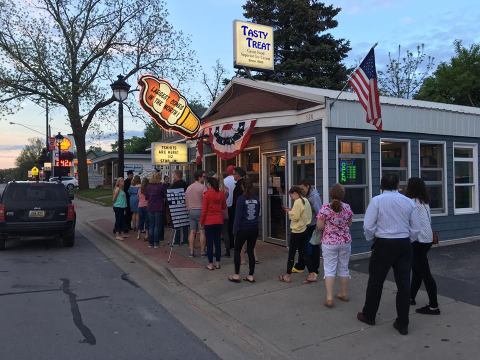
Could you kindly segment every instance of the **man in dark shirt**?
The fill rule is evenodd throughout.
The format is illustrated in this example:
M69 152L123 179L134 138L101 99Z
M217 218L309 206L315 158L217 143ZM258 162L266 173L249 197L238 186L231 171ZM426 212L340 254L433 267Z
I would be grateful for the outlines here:
M178 170L174 170L172 173L172 183L169 188L175 189L182 188L183 188L185 192L187 188L187 184L183 179L183 175L182 171ZM189 226L184 226L184 227L177 229L176 233L175 234L174 244L177 243L180 245L188 245ZM183 234L183 242L180 244L179 242L180 236L180 232L184 233Z

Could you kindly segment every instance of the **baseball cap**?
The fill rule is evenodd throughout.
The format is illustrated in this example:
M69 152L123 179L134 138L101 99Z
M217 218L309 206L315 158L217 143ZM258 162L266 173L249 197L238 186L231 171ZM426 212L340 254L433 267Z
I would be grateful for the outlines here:
M232 175L235 169L235 166L234 165L230 165L226 168L226 172L228 175Z

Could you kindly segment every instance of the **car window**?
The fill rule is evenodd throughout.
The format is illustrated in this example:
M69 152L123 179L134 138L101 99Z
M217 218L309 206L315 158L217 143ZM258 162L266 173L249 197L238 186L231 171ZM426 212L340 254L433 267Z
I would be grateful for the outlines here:
M46 200L55 201L62 201L67 199L67 196L65 190L56 186L50 186L43 184L11 184L6 190L4 195L5 201L42 201Z

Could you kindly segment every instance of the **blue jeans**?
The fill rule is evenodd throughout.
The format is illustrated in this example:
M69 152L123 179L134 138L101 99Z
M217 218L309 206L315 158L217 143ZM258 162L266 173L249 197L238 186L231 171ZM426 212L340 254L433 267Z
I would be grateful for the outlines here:
M159 242L164 240L164 231L163 212L149 212L149 244L153 246L154 245L159 245Z
M220 262L221 256L221 236L223 224L216 224L212 225L204 225L207 245L207 255L209 263L213 263L213 248L215 245L215 257L217 262Z
M148 214L147 207L140 207L138 208L139 220L139 225L138 230L144 232L142 231L148 230L149 226L149 218Z
M183 234L183 244L188 244L189 228L189 226L186 226L176 229L174 241L174 243L179 243L180 236L180 232L184 233Z

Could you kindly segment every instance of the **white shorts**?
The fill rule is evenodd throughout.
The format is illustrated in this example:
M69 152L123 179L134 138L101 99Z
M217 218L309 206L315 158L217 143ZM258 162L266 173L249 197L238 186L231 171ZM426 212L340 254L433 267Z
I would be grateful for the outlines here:
M339 245L322 244L322 253L324 268L324 277L333 277L337 276L342 277L350 277L349 270L348 266L351 252L351 244L349 243L347 244L337 244Z

